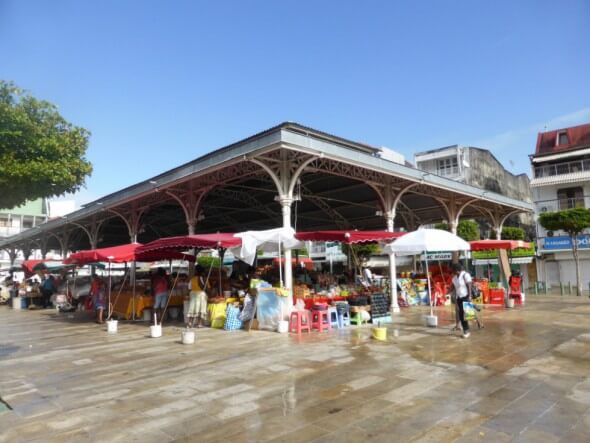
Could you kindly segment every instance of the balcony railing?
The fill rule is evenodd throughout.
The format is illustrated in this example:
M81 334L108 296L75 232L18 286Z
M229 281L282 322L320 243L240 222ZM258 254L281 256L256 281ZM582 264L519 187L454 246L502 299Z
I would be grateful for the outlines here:
M459 170L458 166L454 166L450 167L440 168L437 170L437 174L444 177L449 177L458 176L459 174Z
M6 237L18 234L22 231L19 227L14 227L0 226L0 237Z
M585 159L581 160L578 160L567 162L549 165L535 167L535 178L553 176L567 174L577 172L586 171L590 171L590 159Z
M538 213L551 212L559 211L569 209L590 207L590 196L582 196L580 197L548 200L536 202L537 211Z

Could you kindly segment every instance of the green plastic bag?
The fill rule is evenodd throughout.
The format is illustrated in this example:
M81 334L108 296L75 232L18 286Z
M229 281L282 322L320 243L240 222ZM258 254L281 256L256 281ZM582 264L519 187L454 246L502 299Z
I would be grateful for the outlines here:
M470 302L463 302L464 318L466 321L475 320L476 316L476 310L474 305Z

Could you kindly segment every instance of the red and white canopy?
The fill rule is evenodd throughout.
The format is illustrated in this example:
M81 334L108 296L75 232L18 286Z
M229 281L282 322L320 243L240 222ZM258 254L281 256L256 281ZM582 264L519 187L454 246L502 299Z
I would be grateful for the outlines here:
M169 251L152 252L142 253L138 250L142 245L138 242L129 244L91 250L84 250L73 253L63 262L66 264L71 264L82 265L90 263L101 262L121 263L133 261L139 261L148 262L162 260L182 259L194 261L194 257L190 255Z
M513 250L519 248L525 248L529 249L532 245L528 242L526 242L519 240L479 240L469 242L471 246L471 251L494 250L502 249Z
M213 234L203 234L169 237L159 239L146 244L137 249L139 254L154 253L160 251L185 251L191 249L225 249L242 245L242 240L231 233L215 233Z

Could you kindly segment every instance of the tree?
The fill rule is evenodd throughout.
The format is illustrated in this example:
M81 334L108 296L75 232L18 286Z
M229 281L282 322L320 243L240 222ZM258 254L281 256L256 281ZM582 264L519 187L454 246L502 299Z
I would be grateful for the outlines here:
M54 196L77 191L85 184L85 180L92 172L92 165L85 157L90 134L86 129L75 126L65 120L58 112L56 106L46 101L38 100L9 82L0 80L0 190L0 208L9 209L22 204L27 200Z
M551 212L541 213L539 217L540 224L547 230L555 231L562 230L566 232L570 237L572 246L572 251L576 268L577 293L578 297L582 295L582 288L579 262L578 245L577 237L585 229L590 227L590 210L583 208L576 208L555 212Z
M504 227L502 230L501 235L501 239L506 240L524 240L525 238L525 233L524 229L517 227Z
M466 241L470 241L479 240L480 238L479 226L475 221L471 220L460 220L457 226L457 236L458 236ZM439 229L443 230L450 231L449 227L447 223L438 223L434 225L435 229Z
M376 243L366 243L354 244L348 245L343 243L341 247L343 254L348 255L350 249L352 255L358 258L361 264L368 260L371 255L378 254L380 251L380 246Z

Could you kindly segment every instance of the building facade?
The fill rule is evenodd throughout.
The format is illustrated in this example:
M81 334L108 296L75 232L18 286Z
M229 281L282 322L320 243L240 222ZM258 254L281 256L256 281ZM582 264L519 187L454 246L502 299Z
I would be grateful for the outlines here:
M46 199L39 199L27 202L23 205L8 210L4 209L0 209L0 239L6 238L20 233L26 230L40 225L48 220L48 205ZM10 266L11 262L10 256L7 250L2 249L0 252L0 268L5 268ZM23 260L22 253L16 258Z
M533 176L531 183L536 215L546 212L552 212L579 207L590 208L590 124L550 131L538 134L536 149L534 154L530 156ZM538 250L540 257L538 268L539 279L553 286L570 282L575 285L576 278L571 240L565 233L548 231L537 223ZM585 289L590 282L590 234L586 233L578 238L582 279Z
M414 154L414 161L417 169L433 174L454 180L489 191L529 203L533 202L532 197L529 177L525 174L514 175L504 167L489 150L469 146L453 145L445 147L421 152ZM511 218L506 225L517 225L523 227L527 232L527 236L532 239L535 233L533 217L527 214L519 214ZM479 223L484 238L493 236L489 226Z

